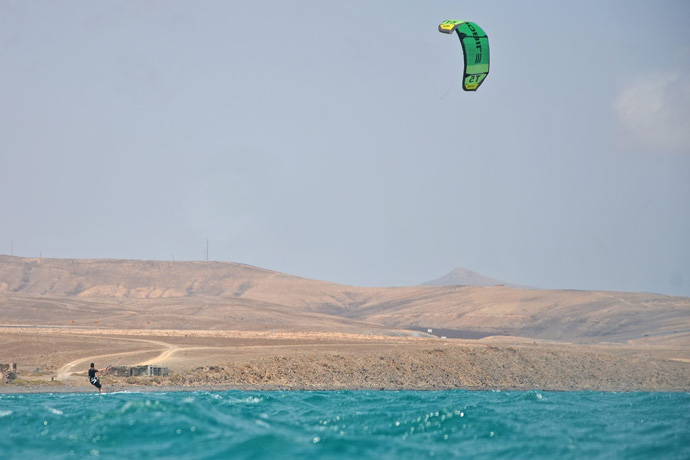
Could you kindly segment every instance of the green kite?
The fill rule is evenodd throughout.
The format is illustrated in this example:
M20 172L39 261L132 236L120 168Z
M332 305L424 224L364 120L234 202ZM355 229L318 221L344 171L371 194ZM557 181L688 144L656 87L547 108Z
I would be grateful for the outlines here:
M438 28L439 32L450 34L456 31L462 45L464 56L463 89L466 91L476 91L485 79L489 72L489 46L488 37L481 27L471 21L447 20L440 24Z

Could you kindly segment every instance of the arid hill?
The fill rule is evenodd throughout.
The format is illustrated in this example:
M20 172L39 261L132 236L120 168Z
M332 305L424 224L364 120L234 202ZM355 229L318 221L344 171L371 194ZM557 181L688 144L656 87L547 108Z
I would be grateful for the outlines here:
M486 287L493 286L504 286L522 288L526 288L526 286L522 286L502 281L462 268L456 268L449 273L439 278L422 283L422 285L441 286L482 286Z
M96 325L107 327L142 327L177 329L223 329L254 330L261 329L402 334L430 329L447 337L474 338L490 335L503 335L575 343L630 342L668 343L682 346L690 343L690 298L650 294L583 291L518 289L504 286L419 286L392 288L364 288L310 280L236 263L105 260L32 259L0 255L0 322L7 324Z

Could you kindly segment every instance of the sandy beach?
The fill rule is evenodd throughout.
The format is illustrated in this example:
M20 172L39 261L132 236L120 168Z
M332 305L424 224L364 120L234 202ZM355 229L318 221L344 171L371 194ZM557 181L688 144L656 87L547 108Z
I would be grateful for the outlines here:
M67 330L60 328L4 328L0 333L3 355L19 362L33 362L20 367L17 381L0 385L0 392L92 392L96 389L87 382L86 372L91 361L101 368L113 363L119 366L150 364L169 367L169 377L121 377L106 375L101 378L105 391L218 390L230 389L253 390L334 390L357 389L382 390L435 390L458 389L478 390L629 391L690 391L690 361L684 351L650 347L642 348L617 344L592 346L531 341L505 337L468 340L362 335L338 333L313 333L250 331L209 331Z

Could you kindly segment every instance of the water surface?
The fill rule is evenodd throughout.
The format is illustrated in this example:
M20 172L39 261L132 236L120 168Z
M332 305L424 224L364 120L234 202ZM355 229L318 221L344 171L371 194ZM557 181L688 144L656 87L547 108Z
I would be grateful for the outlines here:
M19 459L48 458L54 459L95 457L139 459L161 458L180 459L306 459L498 458L552 459L557 458L690 459L690 393L514 392L473 392L457 390L433 392L349 391L327 392L186 392L83 394L0 394L0 450L2 458Z

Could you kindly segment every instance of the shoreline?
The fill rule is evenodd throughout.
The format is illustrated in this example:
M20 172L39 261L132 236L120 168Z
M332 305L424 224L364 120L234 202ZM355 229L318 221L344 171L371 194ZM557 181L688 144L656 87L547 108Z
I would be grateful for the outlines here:
M403 388L367 388L353 387L349 388L341 387L337 388L329 387L287 387L270 385L260 386L218 385L196 385L192 386L166 385L157 386L137 385L120 386L108 389L102 393L85 387L69 385L59 386L44 385L16 386L11 384L0 386L0 395L37 394L92 394L96 395L138 393L203 392L223 392L228 391L251 392L341 392L345 391L356 392L432 392L455 391L480 392L538 392L571 393L575 392L590 393L690 393L690 390L674 389L644 389L622 390L601 389L543 388L464 388L459 387L447 388L421 388L417 387Z
M246 357L189 368L172 368L168 377L121 377L106 374L100 378L105 392L129 391L134 392L177 391L358 391L441 391L456 390L479 391L533 391L658 392L690 392L690 362L627 349L613 350L535 345L489 345L462 345L423 347L401 347L375 350L326 351L292 354L278 354L275 349L258 357ZM0 393L99 393L88 382L85 375L74 374L51 383L47 378L22 378L21 373L15 383L0 383Z
M358 334L255 331L198 331L190 330L149 332L137 330L82 331L31 330L13 329L0 332L0 342L7 362L18 363L16 380L9 384L0 383L0 393L97 393L87 380L86 371L91 361L100 369L111 363L130 368L148 365L167 368L170 376L150 377L111 373L101 376L105 391L219 391L234 390L257 391L338 391L353 390L424 391L465 390L473 391L539 391L690 392L690 357L686 348L656 347L631 343L581 344L538 341L514 337L493 337L476 340L442 339Z

